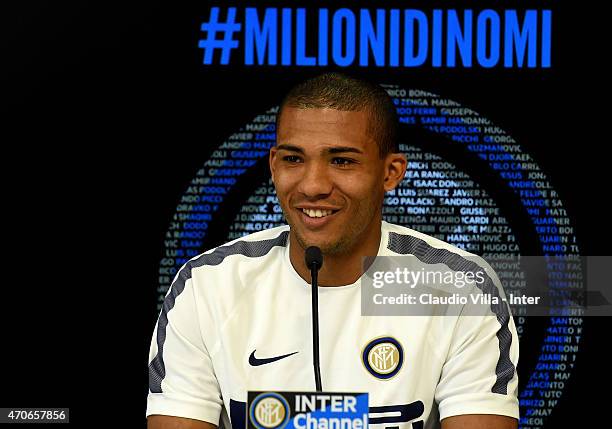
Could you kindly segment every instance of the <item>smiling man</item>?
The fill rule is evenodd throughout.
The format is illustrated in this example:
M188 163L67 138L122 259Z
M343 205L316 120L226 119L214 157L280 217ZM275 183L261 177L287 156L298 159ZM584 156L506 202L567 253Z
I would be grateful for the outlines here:
M284 106L279 120L277 145L270 150L270 167L278 198L291 232L289 236L291 262L302 278L309 279L309 272L304 262L304 249L312 245L317 245L325 256L325 262L319 274L320 285L346 285L355 282L361 275L362 256L376 255L381 235L382 205L385 192L393 189L403 179L406 167L406 159L403 154L390 152L381 157L377 136L371 126L370 112L366 110L339 110L327 107L319 108L301 108L288 105Z
M179 271L167 295L151 342L147 412L149 428L244 428L246 391L314 391L310 302L310 274L303 259L306 247L319 246L325 258L319 277L319 310L322 387L327 391L369 392L371 427L508 429L517 427L518 411L517 388L518 336L507 305L491 306L490 313L481 316L441 317L362 316L360 287L363 274L362 260L367 256L414 255L422 272L441 264L458 271L471 266L475 256L444 242L411 229L383 221L382 208L385 193L396 188L403 179L408 163L397 147L397 120L392 100L381 87L336 73L328 73L306 81L291 90L282 103L277 120L277 144L270 150L269 165L276 192L288 225L255 233L210 250L189 260ZM504 296L498 277L483 259L475 258L487 279L475 293L493 292Z

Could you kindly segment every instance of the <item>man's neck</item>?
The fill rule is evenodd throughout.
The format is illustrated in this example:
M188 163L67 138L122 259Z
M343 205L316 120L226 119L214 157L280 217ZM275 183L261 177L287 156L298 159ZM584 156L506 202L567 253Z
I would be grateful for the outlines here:
M332 255L324 254L323 265L318 274L318 284L321 286L340 286L352 284L358 280L363 274L363 257L368 256L376 256L380 247L381 235L380 223L379 226L371 236L362 240L348 252L345 254L336 254ZM290 233L290 260L295 270L306 282L311 283L311 277L310 272L305 263L305 250L300 245L292 233Z

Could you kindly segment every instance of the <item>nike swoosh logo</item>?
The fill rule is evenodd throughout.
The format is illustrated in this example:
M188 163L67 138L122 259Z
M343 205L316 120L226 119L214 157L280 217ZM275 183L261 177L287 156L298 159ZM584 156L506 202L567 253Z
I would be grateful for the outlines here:
M250 354L249 359L249 364L252 366L258 366L268 364L285 358L295 354L299 352L298 351L291 353L279 356L268 358L257 359L255 356L256 349Z

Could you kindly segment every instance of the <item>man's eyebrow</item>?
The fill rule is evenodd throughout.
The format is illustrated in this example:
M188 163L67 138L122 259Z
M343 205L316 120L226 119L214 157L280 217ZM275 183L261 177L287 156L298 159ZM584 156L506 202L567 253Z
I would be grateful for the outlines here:
M357 148L348 146L344 147L340 147L336 146L337 147L332 147L324 151L330 154L334 154L348 152L363 154L363 151Z
M297 146L295 146L288 144L279 144L275 147L279 150L284 150L301 153L302 154L304 153L303 149Z
M335 146L323 150L321 154L333 154L344 153L348 152L361 154L365 153L363 151L355 147L347 146ZM279 144L276 146L278 150L285 150L299 153L304 155L304 150L300 147L288 144Z

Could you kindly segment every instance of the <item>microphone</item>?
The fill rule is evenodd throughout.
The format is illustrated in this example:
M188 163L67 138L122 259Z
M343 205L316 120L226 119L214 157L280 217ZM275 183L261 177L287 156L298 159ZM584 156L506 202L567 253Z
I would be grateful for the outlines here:
M318 313L318 270L322 267L323 261L323 256L319 247L311 246L305 250L305 260L306 266L310 269L312 282L311 294L312 298L312 316L313 338L313 363L316 389L319 393L322 391L320 368L319 347L319 336Z
M323 262L323 256L321 250L316 246L311 246L306 249L305 254L305 261L308 268L312 270L316 268L317 272L322 266Z

